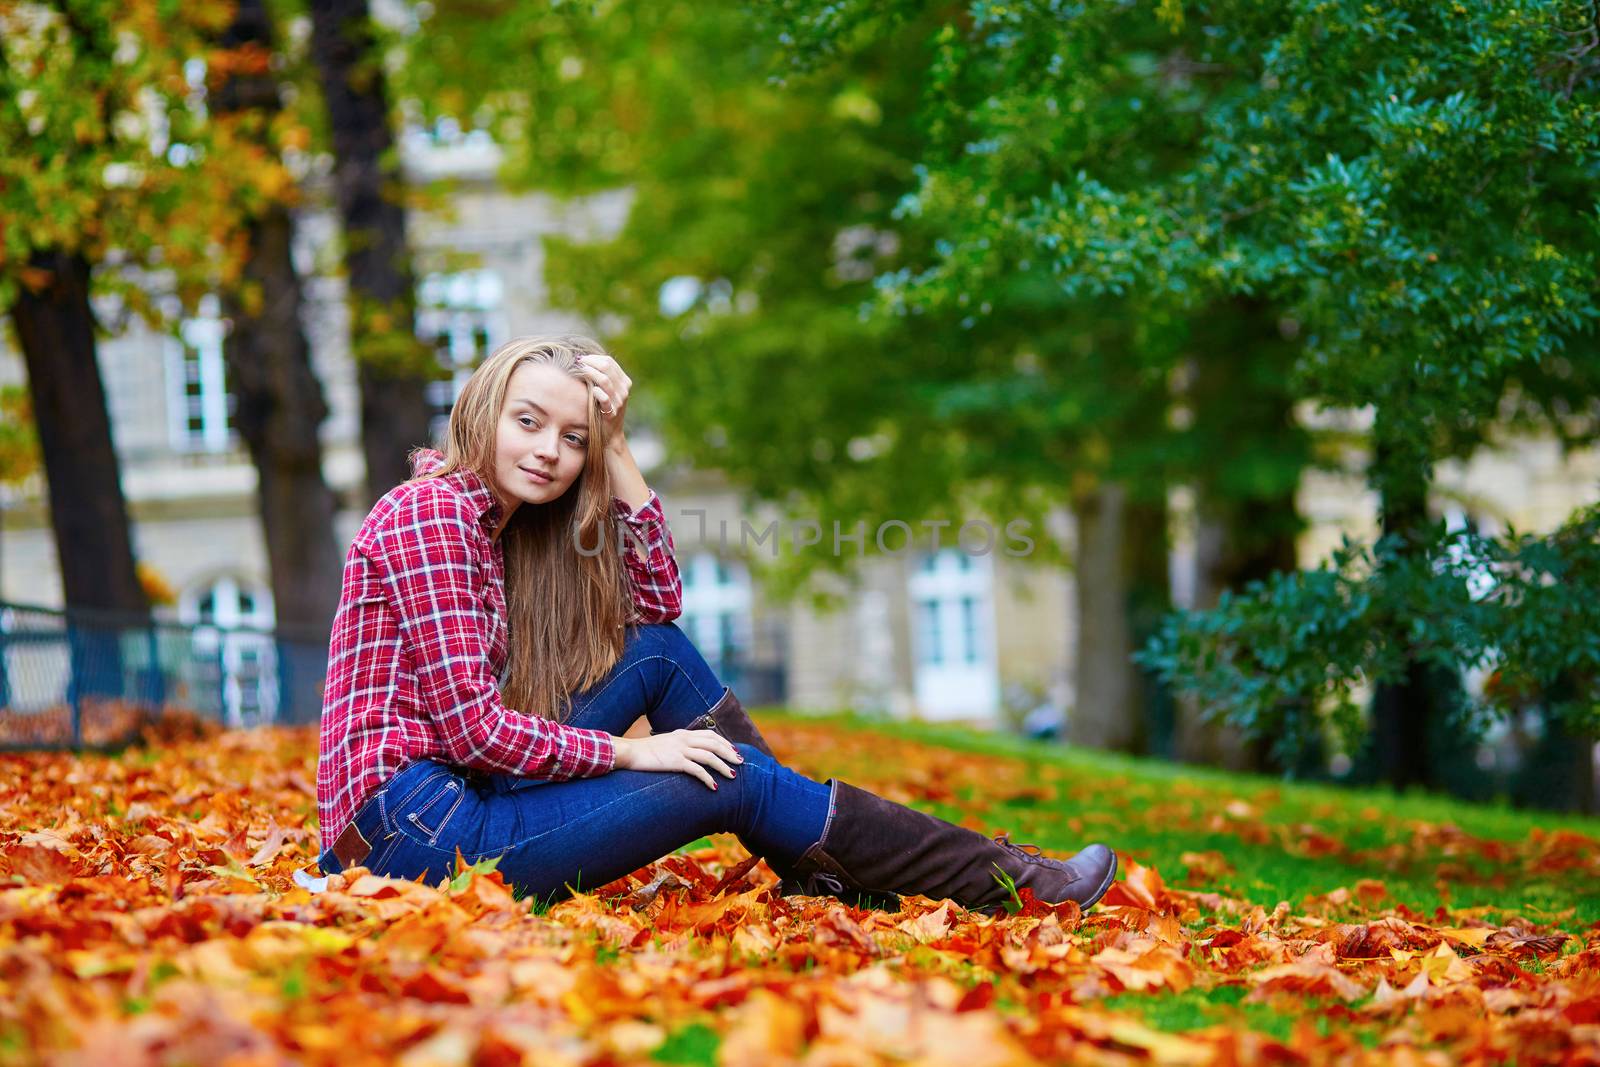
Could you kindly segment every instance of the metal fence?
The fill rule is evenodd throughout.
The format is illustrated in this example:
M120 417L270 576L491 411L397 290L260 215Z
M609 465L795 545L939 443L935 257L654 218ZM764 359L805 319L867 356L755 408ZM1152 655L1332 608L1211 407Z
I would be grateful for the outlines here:
M113 746L131 741L145 724L178 709L229 727L241 727L272 723L311 723L318 719L327 659L327 639L301 640L273 630L160 621L146 617L80 608L64 610L0 602L0 749Z
M186 712L227 727L314 723L319 720L328 653L326 636L305 641L279 630L180 623L90 609L59 609L0 602L0 750L115 747L135 739L145 726L175 712ZM713 667L747 705L780 704L786 698L787 678L783 665L758 662L736 653L718 659Z

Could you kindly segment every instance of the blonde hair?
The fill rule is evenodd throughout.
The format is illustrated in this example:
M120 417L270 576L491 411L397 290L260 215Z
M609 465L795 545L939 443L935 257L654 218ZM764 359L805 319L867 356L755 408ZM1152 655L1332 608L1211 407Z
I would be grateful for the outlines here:
M622 655L631 603L619 531L613 523L611 486L604 458L606 443L594 393L589 391L587 447L582 472L564 495L544 505L520 503L502 532L509 633L508 672L500 691L505 705L527 714L564 720L571 710L570 695L602 680ZM578 373L577 356L607 353L598 342L582 336L534 336L515 338L499 346L473 372L451 410L441 466L419 477L436 477L470 469L494 487L498 427L511 375L523 364L548 364L589 385Z

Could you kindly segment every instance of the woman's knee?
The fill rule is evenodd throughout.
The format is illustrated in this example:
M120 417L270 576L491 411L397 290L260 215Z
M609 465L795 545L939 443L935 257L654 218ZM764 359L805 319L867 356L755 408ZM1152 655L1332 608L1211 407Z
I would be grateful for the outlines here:
M673 622L640 623L633 628L633 640L639 643L641 649L648 649L653 653L676 659L687 653L699 654L687 634Z
M821 838L828 817L831 791L827 785L816 782L790 769L755 747L744 743L735 743L734 747L744 761L735 767L736 781L719 783L719 790L726 793L723 811L727 824L724 828L739 835L754 852L774 849L797 856ZM736 784L738 788L728 791L727 786Z
M747 766L757 767L765 770L777 764L776 759L752 745L744 742L734 742L733 746L740 756L743 762L734 768L736 772L740 767Z
M733 809L747 815L751 808L750 801L756 802L754 808L759 811L766 802L781 803L784 791L791 787L794 774L774 758L751 745L735 741L734 748L743 761L729 764L736 777L731 781L725 778L717 771L713 770L712 775L721 790L733 785L738 787L733 795L729 795L726 799L733 802Z

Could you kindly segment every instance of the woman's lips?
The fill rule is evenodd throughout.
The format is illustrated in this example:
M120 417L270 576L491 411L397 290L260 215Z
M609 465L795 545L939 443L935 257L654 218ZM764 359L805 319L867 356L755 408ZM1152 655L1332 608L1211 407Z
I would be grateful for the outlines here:
M522 468L534 481L542 483L548 483L553 481L553 477L542 472L527 470L526 468Z

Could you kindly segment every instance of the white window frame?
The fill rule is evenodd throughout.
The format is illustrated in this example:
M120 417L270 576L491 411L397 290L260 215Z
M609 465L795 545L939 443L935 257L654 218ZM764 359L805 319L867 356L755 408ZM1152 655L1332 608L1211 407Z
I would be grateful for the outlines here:
M180 620L194 626L193 649L197 663L209 664L220 661L220 685L224 722L231 727L241 727L276 721L279 704L277 650L272 631L276 612L270 590L261 584L226 573L187 589L179 597L178 612ZM212 618L202 618L201 603L208 592L213 596ZM254 602L249 613L241 609L240 595L247 592ZM265 632L240 632L236 627L247 627Z
M998 714L1000 694L994 612L992 555L969 554L957 548L945 548L934 554L919 554L908 582L915 694L918 708L930 718L988 718Z
M218 301L213 295L202 300L199 314L180 323L179 338L168 339L169 437L174 450L192 453L217 453L229 451L237 445L238 435L231 423L236 401L227 386L223 348L228 326L218 313ZM199 412L192 411L188 388L192 366L199 386ZM189 424L192 414L199 414L200 426L198 431Z

